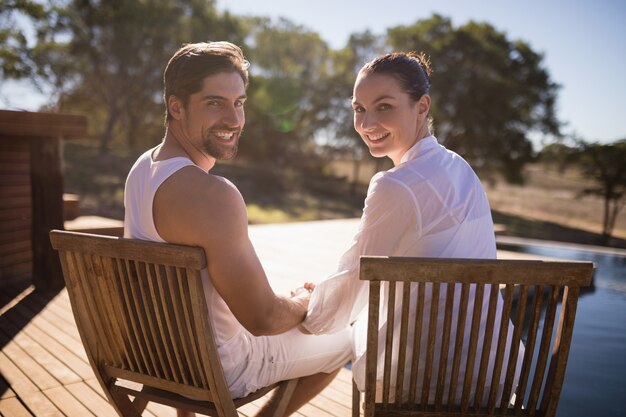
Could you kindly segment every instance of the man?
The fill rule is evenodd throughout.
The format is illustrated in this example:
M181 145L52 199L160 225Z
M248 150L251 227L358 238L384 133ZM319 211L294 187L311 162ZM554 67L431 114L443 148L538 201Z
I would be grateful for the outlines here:
M277 296L272 290L248 236L246 206L237 188L227 180L209 173L216 160L234 158L244 123L244 106L248 81L247 64L239 47L227 42L186 44L172 56L164 72L164 97L166 105L166 132L162 143L141 156L130 171L125 188L125 237L204 247L210 279L207 301L213 317L218 349L231 394L237 398L277 381L301 377L287 410L288 415L307 402L329 383L351 354L349 330L322 336L303 335L295 327L305 318L309 294L290 297ZM179 411L179 416L192 414Z

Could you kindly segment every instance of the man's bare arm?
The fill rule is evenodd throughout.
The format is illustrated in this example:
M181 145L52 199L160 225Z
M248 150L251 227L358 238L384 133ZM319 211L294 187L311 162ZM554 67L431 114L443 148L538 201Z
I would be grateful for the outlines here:
M222 179L207 174L194 167L187 167L171 176L157 191L153 205L155 225L160 236L168 242L204 247L207 256L208 270L214 286L241 324L254 335L267 335L281 333L299 324L305 317L308 300L306 296L291 298L276 295L270 286L261 264L249 239L246 208L238 190Z

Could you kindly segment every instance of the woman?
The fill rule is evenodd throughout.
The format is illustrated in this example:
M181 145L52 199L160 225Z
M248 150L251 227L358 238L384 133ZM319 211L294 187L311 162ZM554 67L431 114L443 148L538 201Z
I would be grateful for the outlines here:
M318 284L313 292L304 328L313 333L333 333L355 322L353 373L360 390L364 388L366 329L367 284L358 280L359 256L365 255L461 258L496 258L496 250L493 224L487 198L479 180L469 165L458 155L439 144L432 133L432 120L429 115L431 100L429 93L431 87L429 62L423 54L394 53L381 56L368 63L360 70L355 83L352 104L354 112L354 126L374 157L389 157L395 166L391 169L377 174L371 180L359 228L351 246L341 259L338 272ZM443 321L444 304L440 303L439 320ZM399 323L395 323L394 336L399 337ZM410 293L415 300L417 287L413 285ZM425 311L428 311L430 302L427 290ZM488 297L484 297L483 312L487 309ZM469 324L464 339L469 341ZM470 294L470 308L473 308L473 294ZM381 327L386 326L383 313ZM494 342L490 349L495 353L496 347ZM502 298L497 305L502 309ZM378 345L384 348L384 339Z

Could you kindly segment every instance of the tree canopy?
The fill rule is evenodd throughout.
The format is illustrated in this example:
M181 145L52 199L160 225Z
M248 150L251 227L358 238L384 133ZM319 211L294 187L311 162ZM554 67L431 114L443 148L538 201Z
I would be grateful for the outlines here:
M484 176L500 174L509 181L522 182L522 167L532 158L531 133L558 135L560 125L553 111L558 89L543 66L543 57L522 40L512 40L489 24L473 22L455 28L449 19L437 15L410 25L390 28L385 35L374 35L368 32L353 34L344 48L333 50L313 31L284 19L274 20L255 16L242 17L217 12L214 0L144 0L131 2L119 0L50 0L44 3L13 0L0 6L0 36L12 38L1 50L3 67L0 78L27 77L44 80L56 90L49 108L87 113L92 136L99 138L103 150L110 146L144 147L161 139L163 127L162 72L169 57L183 43L211 40L228 40L241 45L251 63L250 99L246 104L247 126L240 153L255 160L319 168L327 156L322 149L340 151L359 160L364 151L363 144L352 128L352 113L349 102L357 70L375 56L392 50L423 51L431 57L434 69L432 93L436 135L446 146L462 155ZM8 18L16 12L32 14L35 38L31 47Z
M519 40L513 41L487 23L470 22L455 29L449 19L436 15L429 19L420 21L412 25L395 27L388 30L389 43L393 50L423 51L430 57L433 65L432 110L437 138L447 147L461 154L485 177L499 173L510 182L522 182L522 168L534 155L529 135L534 131L549 135L559 135L559 123L555 115L555 108L558 86L550 80L547 70L542 65L542 56L532 50L526 42Z
M0 0L0 80L13 78L17 79L34 75L32 74L32 51L29 45L24 26L18 23L18 18L29 19L35 21L43 19L45 15L45 10L43 6L37 2L26 0Z

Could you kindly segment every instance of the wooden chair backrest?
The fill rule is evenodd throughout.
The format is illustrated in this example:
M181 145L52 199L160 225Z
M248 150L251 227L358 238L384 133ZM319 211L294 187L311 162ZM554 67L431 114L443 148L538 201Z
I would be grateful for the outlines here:
M405 415L424 416L514 415L555 416L563 382L572 335L580 287L590 285L594 265L590 262L560 262L525 260L491 260L361 257L360 279L370 281L366 367L365 416ZM386 313L384 364L378 364L378 355L369 353L379 351L379 316ZM463 335L462 329L472 324L466 363L460 363ZM513 386L520 340L526 344L517 388ZM486 295L490 298L484 333L480 334L481 302ZM497 297L502 287L504 296L500 326L494 326ZM508 361L504 362L509 318L514 324ZM382 390L376 397L376 376L379 365L384 367ZM398 346L393 345L394 320L400 320L400 334ZM458 377L460 365L467 370L479 369L477 380L472 381L472 371L466 371L464 381ZM437 328L435 315L444 304L445 311L442 328ZM410 311L409 289L418 285L417 300L413 300L414 310ZM396 392L408 392L408 398L397 395L390 401L390 386L394 386ZM411 315L416 337L406 340ZM467 309L470 287L476 297L473 309ZM498 338L496 355L489 355L492 337ZM428 312L423 308L425 294L431 294L431 305ZM381 306L381 284L387 287L385 306ZM419 366L420 349L425 350L427 361ZM452 323L457 323L456 340L451 340ZM498 396L498 382L505 378L502 395ZM462 390L461 403L453 395L461 386ZM421 334L427 332L427 343L420 345ZM482 338L484 342L482 351L477 350L477 341ZM490 387L487 404L481 401L487 394L486 387ZM459 305L456 310L453 306L456 292ZM493 372L489 374L487 365L492 360ZM435 346L441 346L440 354L434 355ZM508 404L513 392L516 402ZM439 363L433 363L433 356L439 356ZM409 372L409 387L403 387L407 378ZM469 394L472 390L476 394L472 402ZM411 359L407 359L406 351L413 352ZM490 292L484 289L490 284Z
M53 247L59 251L64 276L77 326L91 364L100 382L106 386L117 378L178 394L215 403L220 415L236 415L217 352L205 297L204 282L206 263L204 251L200 248L120 238L59 231L51 231L50 236Z

